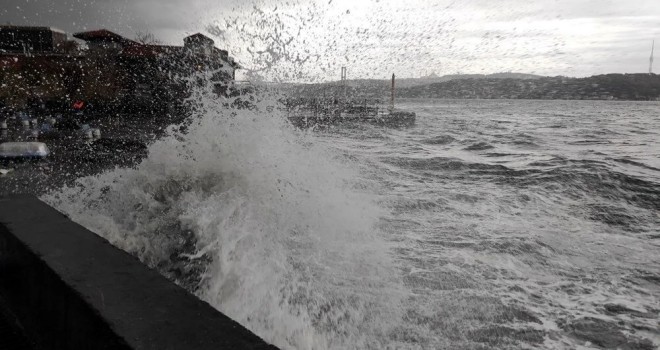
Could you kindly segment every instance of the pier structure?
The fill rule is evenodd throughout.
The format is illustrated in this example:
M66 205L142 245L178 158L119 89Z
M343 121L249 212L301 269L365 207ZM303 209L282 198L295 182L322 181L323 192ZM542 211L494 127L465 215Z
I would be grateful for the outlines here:
M416 114L412 112L395 110L394 106L395 96L395 75L392 74L389 103L383 107L379 98L348 98L347 73L346 67L341 67L340 82L325 85L322 90L324 98L318 98L320 93L289 98L283 101L288 113L288 120L298 127L321 127L346 122L363 122L380 125L397 127L414 125ZM334 100L325 99L327 88L334 89ZM355 95L353 90L350 95Z

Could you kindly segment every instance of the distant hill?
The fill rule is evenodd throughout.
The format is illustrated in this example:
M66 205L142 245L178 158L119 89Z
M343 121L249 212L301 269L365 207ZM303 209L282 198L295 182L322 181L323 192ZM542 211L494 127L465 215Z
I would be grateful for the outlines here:
M530 79L530 80L543 78L543 76L523 73L515 73L507 72L509 73L481 74L457 74L440 76L432 75L425 77L396 79L396 85L403 88L412 86L423 85L461 79Z
M645 74L609 74L582 78L552 77L543 77L535 79L514 79L510 78L498 79L491 78L483 79L463 79L397 89L397 97L452 98L507 99L591 99L614 100L660 100L660 76Z
M439 76L432 74L428 76L417 78L396 78L396 86L401 88L449 81L463 79L539 79L544 77L538 75L522 73L509 73L481 74L458 74ZM353 79L347 81L347 85L358 88L365 87L376 86L374 85L383 86L389 88L391 80L389 79ZM335 85L340 82L331 82L326 84Z
M397 89L407 88L417 86L421 86L455 80L470 79L524 79L533 80L543 78L542 76L522 73L496 73L487 75L481 74L459 74L440 76L434 74L425 77L396 79L396 85ZM347 88L350 92L351 96L357 94L364 98L381 98L390 92L390 79L355 79L347 81ZM340 89L339 82L334 82L311 84L282 84L280 87L286 89L292 96L321 98L325 95L326 97L335 96Z
M567 99L634 100L660 100L660 75L638 74L613 74L599 75L586 78L548 77L517 73L500 73L491 75L458 75L396 80L396 97L408 98L495 99ZM347 82L346 95L351 99L387 100L390 92L390 82L386 80L352 80ZM332 98L343 95L343 88L336 82L331 83L288 85L286 89L289 95L293 97L318 98Z

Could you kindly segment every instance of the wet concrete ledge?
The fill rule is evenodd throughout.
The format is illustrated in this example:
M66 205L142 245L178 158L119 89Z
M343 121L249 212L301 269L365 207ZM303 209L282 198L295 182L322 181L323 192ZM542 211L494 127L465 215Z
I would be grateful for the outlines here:
M99 236L70 220L63 214L30 195L13 195L0 198L0 296L10 308L35 349L275 349L250 331L144 265L131 255L115 247Z

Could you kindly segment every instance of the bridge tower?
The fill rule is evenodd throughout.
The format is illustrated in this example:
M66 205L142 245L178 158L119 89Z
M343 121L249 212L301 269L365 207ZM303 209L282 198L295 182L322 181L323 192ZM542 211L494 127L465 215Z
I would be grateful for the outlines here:
M347 77L347 68L345 67L341 67L341 86L342 91L341 93L343 94L342 98L344 101L344 103L346 99L346 95Z
M654 52L654 41L653 39L652 45L652 49L650 58L649 69L649 74L653 74L653 70Z

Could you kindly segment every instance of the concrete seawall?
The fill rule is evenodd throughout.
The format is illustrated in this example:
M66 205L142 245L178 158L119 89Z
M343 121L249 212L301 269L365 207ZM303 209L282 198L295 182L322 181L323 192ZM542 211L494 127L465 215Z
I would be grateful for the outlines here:
M245 328L141 263L131 255L115 247L99 236L70 220L64 215L32 196L14 195L0 198L0 302L9 308L34 349L276 349Z

